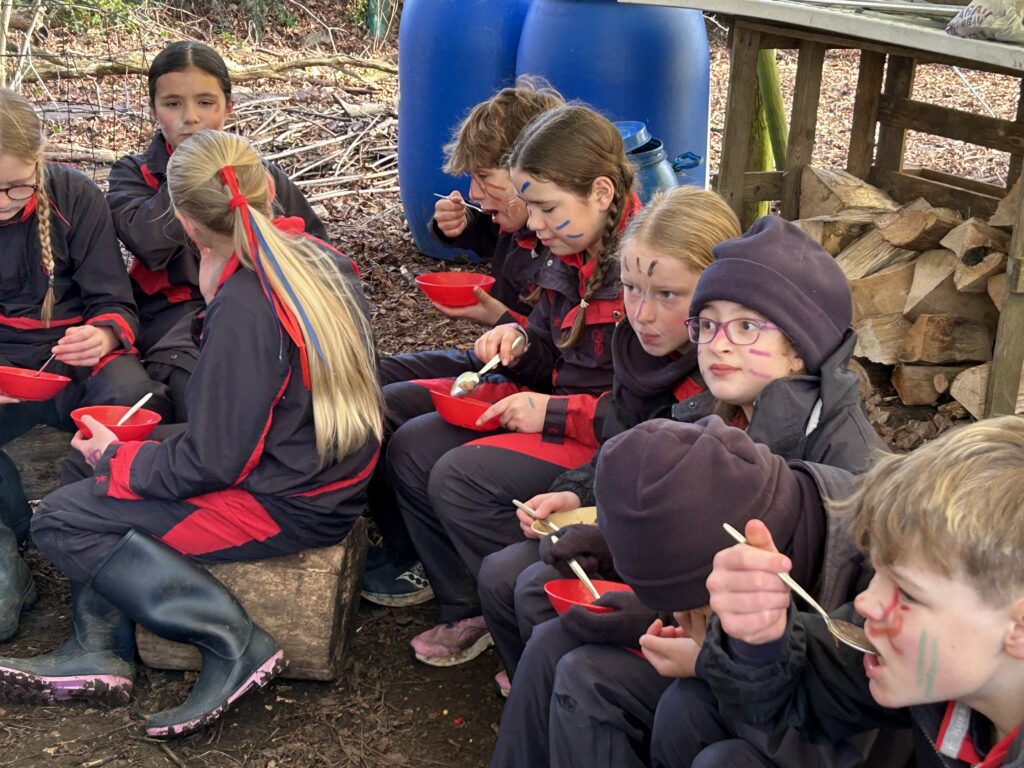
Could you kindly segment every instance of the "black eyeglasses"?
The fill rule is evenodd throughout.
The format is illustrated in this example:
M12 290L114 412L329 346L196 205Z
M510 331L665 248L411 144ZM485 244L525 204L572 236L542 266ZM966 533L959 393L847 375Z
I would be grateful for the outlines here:
M690 340L696 344L706 344L712 342L718 335L720 329L724 331L729 341L739 346L746 346L754 344L758 340L762 330L781 330L775 323L748 318L736 318L722 322L700 317L690 317L685 322Z
M5 193L11 201L22 201L27 200L33 196L38 190L40 186L32 184L33 185L16 185L8 187L0 187L0 193Z

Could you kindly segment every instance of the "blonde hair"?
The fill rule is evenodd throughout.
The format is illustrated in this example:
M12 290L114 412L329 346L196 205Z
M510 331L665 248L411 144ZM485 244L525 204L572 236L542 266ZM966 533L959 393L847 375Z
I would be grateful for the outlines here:
M603 283L617 246L621 224L630 206L630 198L633 192L634 171L626 155L621 135L612 123L591 108L577 104L568 104L547 111L531 122L518 138L510 156L509 166L528 174L539 180L552 183L568 191L581 200L591 195L594 182L600 177L607 177L613 185L613 197L607 212L601 247L594 270L587 282L582 300L588 303ZM576 315L573 325L556 344L562 348L574 346L580 338L585 319L585 312L581 310Z
M271 197L267 174L259 156L246 140L226 132L205 130L178 146L167 167L168 186L173 208L206 229L233 237L235 252L243 268L256 272L254 258L266 259L266 254L252 254L242 219L248 209L253 227L269 248L306 315L323 351L323 359L314 352L314 343L305 325L301 330L308 351L317 451L324 465L348 455L363 445L370 436L382 439L382 398L377 379L369 326L351 288L332 255L306 240L286 235L274 227L270 219ZM274 268L263 270L276 298L298 319L299 309ZM232 193L220 178L220 169L233 168L240 192L247 200L247 205L230 209Z
M979 422L947 432L909 454L884 456L860 481L856 494L831 506L847 520L853 540L877 565L889 566L912 554L942 575L965 577L985 601L994 607L1016 598L1024 584L1024 516L1021 512L1021 501L1024 497L1024 417L1008 416Z
M564 98L542 78L530 76L520 76L513 87L501 89L489 99L476 105L458 127L452 141L444 147L446 159L444 171L455 176L466 174L478 169L503 167L508 155L521 132L534 118L548 110L564 104Z
M36 198L36 212L41 267L47 278L48 285L40 313L41 320L48 327L52 318L54 302L54 278L55 264L51 238L51 208L46 186L47 179L46 165L42 158L45 145L45 140L38 115L30 102L19 94L7 89L0 89L0 155L8 155L26 163L36 163L36 174L34 182L38 187Z
M640 243L658 253L678 260L697 273L702 272L714 259L711 249L722 241L739 237L741 233L740 223L735 213L717 193L690 186L684 186L657 193L630 221L621 237L620 248L630 242Z

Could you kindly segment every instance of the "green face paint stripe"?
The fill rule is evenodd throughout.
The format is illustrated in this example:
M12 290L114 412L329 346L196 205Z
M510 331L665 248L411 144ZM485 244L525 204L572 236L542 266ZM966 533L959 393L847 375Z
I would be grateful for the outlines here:
M925 651L927 639L927 631L922 631L919 636L919 645L917 659L916 680L916 684L919 689L924 687L925 669L924 671L925 657Z
M938 648L936 639L932 638L931 643L932 658L926 678L925 693L926 697L931 698L938 669Z

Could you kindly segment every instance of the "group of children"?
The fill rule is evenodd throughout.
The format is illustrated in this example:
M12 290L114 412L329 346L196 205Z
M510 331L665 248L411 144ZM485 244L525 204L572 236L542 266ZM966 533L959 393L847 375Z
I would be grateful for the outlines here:
M534 81L521 81L473 109L448 148L450 172L470 175L474 212L457 192L436 201L433 234L490 259L498 282L470 308L438 310L488 327L469 350L430 350L376 360L367 310L354 265L324 242L324 228L286 176L223 126L232 109L230 79L219 55L198 43L174 43L155 59L149 77L151 107L160 129L145 154L120 161L110 176L109 207L86 177L45 161L42 130L29 103L9 91L0 94L0 233L10 242L0 263L0 362L26 368L52 364L74 380L59 398L39 404L0 399L3 444L40 422L64 428L74 405L131 402L146 391L167 422L146 442L122 442L95 420L74 436L60 487L31 516L32 539L71 581L73 632L57 650L29 659L0 658L0 695L17 702L125 703L134 683L134 625L200 647L204 666L188 701L147 721L150 736L187 734L216 719L232 701L281 671L283 652L218 582L192 563L264 558L340 541L368 500L384 541L368 553L363 596L395 608L437 598L439 623L410 640L416 659L438 667L464 664L495 644L503 667L494 682L507 697L491 765L724 766L905 765L912 724L921 765L1024 765L1017 731L1024 712L1024 578L1015 488L1024 468L1024 425L1016 417L985 422L942 437L910 456L888 456L864 415L856 377L846 368L855 346L850 289L833 259L798 227L769 215L743 233L733 212L716 194L686 187L659 194L642 210L621 136L606 118ZM31 520L13 463L0 452L0 642L35 598L31 576L17 554ZM452 425L436 414L430 397L495 355L502 363L472 393L490 404L474 430ZM569 562L630 588L601 596L606 614L575 607L556 617L543 585L568 574ZM874 654L835 646L821 617L796 612L779 572L789 572L837 616L861 615ZM533 519L596 504L598 525L573 525L539 539ZM746 529L747 544L732 546L723 523ZM526 499L534 515L515 511L513 499ZM125 270L117 236L134 255Z

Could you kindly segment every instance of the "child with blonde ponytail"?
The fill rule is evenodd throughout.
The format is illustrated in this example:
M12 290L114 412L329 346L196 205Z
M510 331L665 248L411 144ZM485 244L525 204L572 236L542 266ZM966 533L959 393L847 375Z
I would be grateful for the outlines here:
M47 372L65 375L73 381L54 398L43 401L20 401L0 392L0 447L42 422L71 432L70 410L83 405L131 404L149 391L155 394L148 407L166 414L170 413L164 387L149 380L134 351L137 322L130 287L105 200L95 184L79 172L45 160L45 139L39 118L29 101L14 92L0 89L0 366L36 370L49 360ZM15 633L21 609L35 601L35 588L16 547L27 538L30 515L17 469L6 454L0 451L0 643Z
M416 659L433 666L448 666L471 660L491 643L477 597L476 578L483 558L522 538L511 499L530 497L549 488L555 477L590 460L599 442L612 376L612 335L616 323L625 317L619 273L614 254L619 234L640 204L633 191L633 173L618 130L603 116L583 105L565 105L544 112L523 129L512 151L509 165L515 189L528 211L527 227L535 232L546 254L535 279L540 294L525 327L517 323L500 324L477 339L474 352L483 361L500 354L506 381L480 383L472 397L493 403L476 424L497 420L502 428L486 434L450 425L432 411L409 419L392 434L387 454L387 468L399 507L439 605L441 623L411 640ZM389 412L411 413L432 388L450 391L451 379L393 384L384 389Z
M210 562L260 559L336 543L345 537L365 506L365 488L378 456L382 429L381 406L368 325L368 310L350 261L323 245L276 229L270 218L272 182L258 155L243 138L217 131L201 131L179 147L168 166L168 185L176 216L200 253L199 285L208 305L196 331L201 351L188 388L188 424L161 442L117 442L113 434L92 420L90 439L77 434L73 444L94 468L94 477L65 487L45 498L33 518L34 541L72 581L73 636L56 651L30 659L0 659L0 693L12 700L88 699L98 704L124 704L131 691L134 674L134 623L162 637L199 646L204 666L191 695L183 705L149 717L145 731L153 737L179 736L212 722L240 695L271 680L286 664L277 642L251 620L233 596L188 557Z

